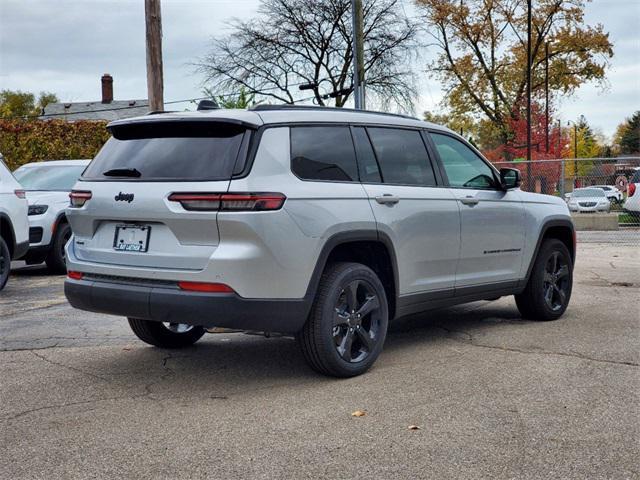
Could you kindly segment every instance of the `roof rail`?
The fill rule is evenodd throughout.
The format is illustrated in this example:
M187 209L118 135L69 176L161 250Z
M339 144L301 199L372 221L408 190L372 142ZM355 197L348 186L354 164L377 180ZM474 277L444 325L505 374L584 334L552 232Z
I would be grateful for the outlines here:
M322 106L301 105L285 104L277 105L259 104L249 108L250 111L271 111L294 110L305 110L343 112L381 115L397 117L414 120L421 120L416 117L408 115L402 114L383 112L368 110L361 110L349 108L342 108Z
M168 113L175 113L176 111L158 110L154 110L146 113L145 115L154 115Z

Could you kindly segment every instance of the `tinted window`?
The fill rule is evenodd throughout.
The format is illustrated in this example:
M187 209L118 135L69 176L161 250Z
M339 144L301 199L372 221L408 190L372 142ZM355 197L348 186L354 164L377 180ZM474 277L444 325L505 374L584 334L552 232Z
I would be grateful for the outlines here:
M423 141L419 132L414 130L387 128L368 128L368 132L381 170L382 181L388 183L410 185L435 186L436 182L431 164Z
M432 133L431 136L435 144L449 181L450 185L456 187L479 188L493 188L495 184L493 170L471 149L460 141L450 136L446 135Z
M71 190L73 186L82 173L86 165L72 166L48 165L44 163L41 165L25 167L25 166L19 168L14 172L14 176L25 189L30 190Z
M640 183L640 170L637 170L633 175L630 180L631 183Z
M82 178L122 180L122 176L103 175L109 171L136 169L141 176L129 178L135 180L219 180L230 178L243 143L245 130L242 126L215 123L193 122L171 122L155 123L151 122L147 124L122 126L112 129L113 137L109 139L85 172Z
M366 182L377 183L381 182L381 177L377 161L366 131L363 127L357 127L353 129L354 138L356 149L360 178L362 182Z
M328 127L291 127L291 160L292 170L299 178L313 180L346 181L358 181L357 167L352 138L348 127Z

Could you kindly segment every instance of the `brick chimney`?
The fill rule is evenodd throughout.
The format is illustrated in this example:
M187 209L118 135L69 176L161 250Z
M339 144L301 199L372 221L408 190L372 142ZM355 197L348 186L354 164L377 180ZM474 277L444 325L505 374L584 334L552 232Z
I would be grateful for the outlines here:
M110 74L106 73L101 77L102 95L102 103L105 104L111 103L113 100L113 78Z

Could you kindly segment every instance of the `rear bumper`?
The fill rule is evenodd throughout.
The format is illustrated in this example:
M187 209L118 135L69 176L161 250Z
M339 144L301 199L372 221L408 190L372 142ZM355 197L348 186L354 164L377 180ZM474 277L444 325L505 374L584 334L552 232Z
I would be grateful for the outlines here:
M208 327L219 327L270 332L294 333L300 330L305 323L311 304L307 299L245 299L233 293L211 293L189 292L167 286L145 286L89 280L76 280L67 278L64 285L65 295L73 307L83 310L163 322L183 323Z

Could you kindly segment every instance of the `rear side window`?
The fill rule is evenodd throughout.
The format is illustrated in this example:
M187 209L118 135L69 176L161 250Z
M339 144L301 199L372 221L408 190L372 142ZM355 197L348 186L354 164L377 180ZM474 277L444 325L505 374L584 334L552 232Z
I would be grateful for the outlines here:
M355 127L352 129L356 148L360 178L361 182L377 183L381 183L381 177L376 158L365 128L361 127Z
M291 127L290 131L291 143L291 169L299 178L309 180L340 181L358 181L358 174L353 143L349 127L319 126L301 127Z
M367 128L381 170L382 182L387 183L409 185L432 186L436 185L434 173L423 141L419 131L393 128Z
M155 180L178 181L225 180L231 178L236 161L243 161L242 156L246 156L246 148L249 132L243 127L238 125L198 122L151 122L144 124L134 124L119 126L112 128L113 137L109 139L83 174L83 179L122 180Z

